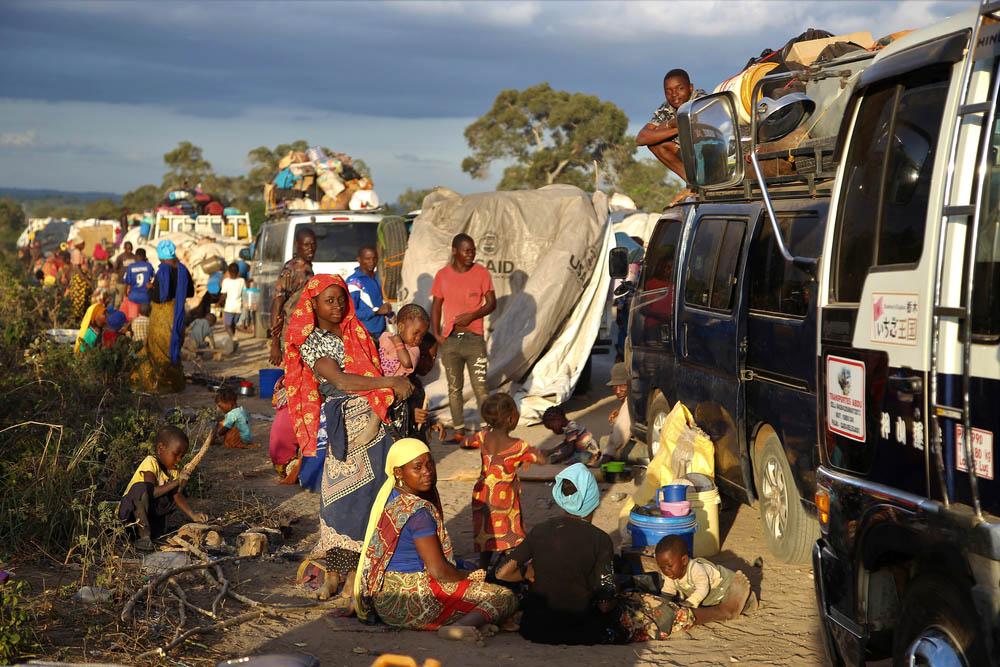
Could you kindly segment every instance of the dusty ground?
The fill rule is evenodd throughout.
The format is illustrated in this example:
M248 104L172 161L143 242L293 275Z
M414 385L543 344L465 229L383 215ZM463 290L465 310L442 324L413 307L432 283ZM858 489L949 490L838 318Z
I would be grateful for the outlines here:
M613 647L553 647L530 644L515 634L501 634L482 645L446 642L427 632L377 632L354 621L334 618L321 609L247 624L219 636L201 637L204 648L174 653L181 661L232 658L249 654L303 652L317 656L323 666L368 666L380 653L398 653L422 659L433 656L447 667L463 665L631 665L814 665L822 662L810 566L781 565L768 554L760 529L760 519L754 508L731 505L722 512L723 551L716 559L727 566L745 570L762 602L758 612L728 624L695 628L690 634L663 642ZM270 421L257 418L251 420L254 437L263 447L255 450L212 450L201 467L209 480L203 498L194 498L193 507L217 517L250 499L295 519L290 545L298 552L307 552L313 543L318 521L318 496L292 487L277 486L265 451ZM439 485L448 527L458 556L473 558L469 497L478 472L478 453L436 443L431 446L439 467ZM282 600L303 599L304 593L293 585L296 562L274 559L230 566L230 576L243 594ZM610 361L602 358L594 373L593 391L571 402L575 417L598 434L608 431L606 418L613 400L605 386ZM240 336L241 350L228 362L205 362L204 372L235 374L257 381L257 369L266 364L263 343ZM522 505L527 528L553 514L549 484L532 482L524 484ZM604 498L594 523L613 534L622 502L610 499L632 489L631 483L601 486ZM165 398L165 406L211 407L213 394L201 386L189 386L183 394ZM516 434L534 444L552 443L554 436L540 426L519 429ZM249 398L242 400L250 414L272 416L269 400ZM763 559L763 567L751 566L759 556Z

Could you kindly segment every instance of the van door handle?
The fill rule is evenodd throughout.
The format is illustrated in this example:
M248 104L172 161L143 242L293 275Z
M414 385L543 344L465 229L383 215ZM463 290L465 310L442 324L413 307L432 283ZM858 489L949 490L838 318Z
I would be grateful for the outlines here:
M682 335L681 346L681 350L682 356L687 357L688 355L688 325L686 322L682 324L681 337Z

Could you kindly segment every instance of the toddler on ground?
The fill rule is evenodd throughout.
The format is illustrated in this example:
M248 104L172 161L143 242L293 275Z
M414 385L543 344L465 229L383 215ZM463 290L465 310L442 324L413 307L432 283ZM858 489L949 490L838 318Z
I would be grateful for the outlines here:
M218 424L215 436L215 442L223 444L228 448L244 449L253 447L249 419L245 409L237 404L237 394L231 387L225 386L219 389L216 395L216 406L223 417Z
M668 535L658 542L655 551L657 565L665 577L662 589L662 594L676 596L682 606L694 609L694 624L735 619L743 613L756 606L756 598L744 573L733 571L702 558L689 558L686 540L677 535Z
M560 406L551 406L543 414L543 425L555 434L563 436L563 442L550 453L548 462L553 464L565 462L571 458L590 467L594 467L599 463L600 457L599 445L588 430L573 420L568 419L564 409Z
M480 554L480 567L484 569L489 566L494 554L505 552L519 545L525 538L520 506L520 482L517 476L517 468L542 460L536 449L522 440L511 437L510 433L517 425L520 415L515 402L509 394L500 392L489 396L483 403L481 415L487 427L473 436L481 453L481 474L473 490L472 505L475 550Z
M191 473L176 468L188 450L189 442L184 432L173 426L164 426L156 435L155 455L147 456L140 464L130 480L125 493L119 502L118 519L125 523L134 540L133 544L138 550L153 551L152 541L165 533L166 519L178 507L194 522L205 522L208 515L193 512L181 488Z

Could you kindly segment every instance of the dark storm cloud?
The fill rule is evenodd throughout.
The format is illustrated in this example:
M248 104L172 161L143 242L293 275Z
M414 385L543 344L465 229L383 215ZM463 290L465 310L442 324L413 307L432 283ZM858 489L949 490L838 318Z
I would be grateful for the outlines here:
M594 3L513 4L237 3L30 3L7 4L0 32L0 77L7 97L23 99L153 104L198 117L234 117L247 107L294 107L368 115L409 118L477 116L487 109L498 91L547 81L557 88L591 93L619 104L634 121L644 119L661 99L660 81L665 70L675 66L687 67L697 82L708 88L741 68L748 58L804 29L803 20L843 24L845 12L871 17L891 16L895 2L810 3L747 3L739 11L766 18L753 26L742 26L732 3L719 3L713 26L702 11L693 19L669 4L618 9ZM944 15L957 6L919 5L925 15Z

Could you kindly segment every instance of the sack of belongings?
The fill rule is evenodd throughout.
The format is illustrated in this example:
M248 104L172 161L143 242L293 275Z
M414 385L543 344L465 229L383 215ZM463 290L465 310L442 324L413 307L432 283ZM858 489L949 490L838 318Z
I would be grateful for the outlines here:
M283 209L290 210L367 210L379 207L379 199L373 191L371 180L356 169L350 156L342 153L330 154L321 147L314 146L303 152L291 151L279 161L279 171L271 183L265 185L264 197L267 212ZM362 191L369 193L354 198L355 193Z

